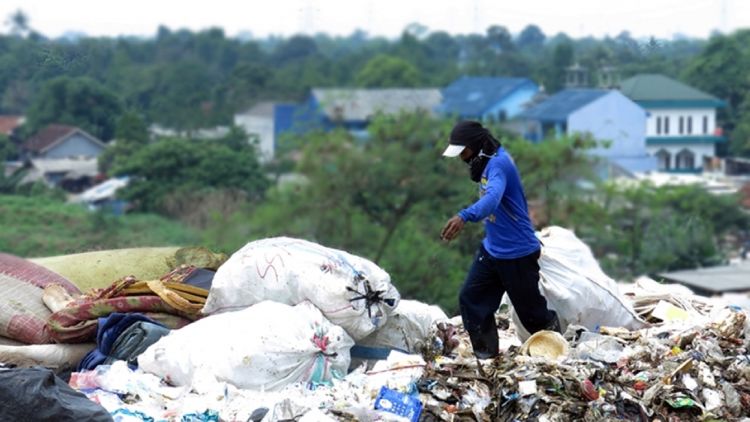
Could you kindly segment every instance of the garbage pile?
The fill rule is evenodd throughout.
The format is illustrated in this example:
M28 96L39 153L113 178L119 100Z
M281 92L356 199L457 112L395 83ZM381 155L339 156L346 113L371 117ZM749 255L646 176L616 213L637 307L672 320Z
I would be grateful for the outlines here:
M80 274L96 288L82 293L64 276L16 257L0 256L0 282L23 287L13 300L34 305L0 308L6 345L0 345L0 375L9 380L34 380L52 376L29 366L42 365L53 369L60 375L51 381L0 390L0 414L29 418L34 396L90 403L86 406L59 407L57 416L41 420L187 421L362 421L629 420L750 420L750 350L750 320L746 309L694 295L689 289L643 278L620 286L602 272L589 249L568 230L552 227L539 233L545 244L540 263L540 289L560 317L565 333L544 331L529 335L519 323L509 302L497 312L501 356L491 360L476 360L459 317L449 318L439 307L400 298L386 271L366 259L299 239L277 238L251 242L230 257L180 252L183 262L170 261L164 275L147 280L118 274L119 279L105 282ZM31 308L36 333L25 332L12 322L22 321ZM12 399L21 390L29 392L24 402Z

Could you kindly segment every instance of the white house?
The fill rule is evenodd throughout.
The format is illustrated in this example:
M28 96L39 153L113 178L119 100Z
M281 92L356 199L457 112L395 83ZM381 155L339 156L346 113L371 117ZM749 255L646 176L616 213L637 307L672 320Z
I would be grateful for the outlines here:
M275 108L276 104L272 102L262 102L247 110L234 116L234 124L239 127L243 128L246 133L254 137L258 140L258 159L263 163L270 161L274 158L276 141L275 138Z
M724 103L716 97L664 76L656 74L644 74L632 77L622 82L620 90L627 96L647 110L648 114L646 125L646 142L649 153L657 157L659 170L674 172L701 172L705 161L715 156L717 144L727 141L716 124L716 111L718 107L724 107Z

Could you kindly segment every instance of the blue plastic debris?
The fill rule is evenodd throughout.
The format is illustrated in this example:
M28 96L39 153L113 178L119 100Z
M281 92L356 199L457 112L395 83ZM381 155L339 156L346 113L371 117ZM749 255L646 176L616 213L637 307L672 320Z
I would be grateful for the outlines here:
M418 422L421 414L423 405L420 400L415 397L393 390L383 386L380 391L375 401L374 409L380 410L398 415L407 418L412 422Z

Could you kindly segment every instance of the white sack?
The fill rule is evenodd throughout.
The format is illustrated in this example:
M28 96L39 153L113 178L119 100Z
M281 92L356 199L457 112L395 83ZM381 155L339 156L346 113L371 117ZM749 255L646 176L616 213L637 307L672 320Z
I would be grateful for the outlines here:
M97 344L46 344L42 345L0 345L0 363L6 364L10 364L22 367L42 366L50 368L76 368L85 355L95 348Z
M330 323L317 308L308 302L293 306L267 301L240 311L230 312L209 316L178 330L174 330L146 350L138 359L139 367L143 370L158 376L177 386L191 385L197 374L213 376L216 380L230 383L240 388L260 390L276 390L293 383L329 383L333 376L345 376L350 362L350 348L355 344L343 329Z
M599 266L589 247L570 230L555 226L542 229L537 235L543 244L539 261L540 271L539 289L548 302L548 308L557 311L563 333L570 324L585 326L589 331L601 326L622 327L631 330L641 329L647 325L620 295L617 288L617 283L605 274ZM525 341L530 335L520 321L514 309L512 309L512 317L521 340Z
M203 313L212 314L229 310L237 310L267 300L293 305L309 300L333 323L342 327L356 340L363 338L374 331L385 322L389 313L397 306L400 296L391 283L389 274L369 260L304 240L282 237L277 237L250 242L234 254L218 270L214 278ZM383 300L369 301L363 298L369 292L378 292Z
M421 353L420 347L431 340L436 330L435 325L442 321L447 321L448 317L439 307L412 300L402 300L383 326L356 344L365 346L394 348L410 353Z

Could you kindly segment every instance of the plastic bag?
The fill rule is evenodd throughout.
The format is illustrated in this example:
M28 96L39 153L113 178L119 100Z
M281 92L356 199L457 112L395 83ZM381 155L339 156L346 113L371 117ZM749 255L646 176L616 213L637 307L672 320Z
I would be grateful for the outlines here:
M154 374L177 386L190 385L200 372L242 388L261 390L276 390L293 383L328 383L335 375L345 376L350 362L350 348L355 344L343 329L330 323L317 308L308 302L293 306L267 301L242 310L209 316L178 330L173 331L148 348L138 359L140 369Z
M252 241L235 253L217 270L203 313L212 314L228 310L236 310L267 300L293 305L309 300L333 323L342 327L356 340L363 338L379 328L398 304L400 296L391 283L389 274L369 260L303 240L283 237Z
M621 327L633 330L642 328L647 325L618 293L617 284L602 271L588 246L571 231L560 227L551 226L536 234L543 243L541 256L539 260L540 272L539 289L546 299L549 308L556 311L563 331L570 325L579 325L593 331L602 326ZM512 318L520 338L525 341L530 336L513 308Z
M381 328L363 339L357 342L358 345L378 347L387 347L405 351L411 353L420 353L422 346L429 345L436 330L435 326L438 322L447 321L448 317L439 307L412 300L401 300L398 306Z

